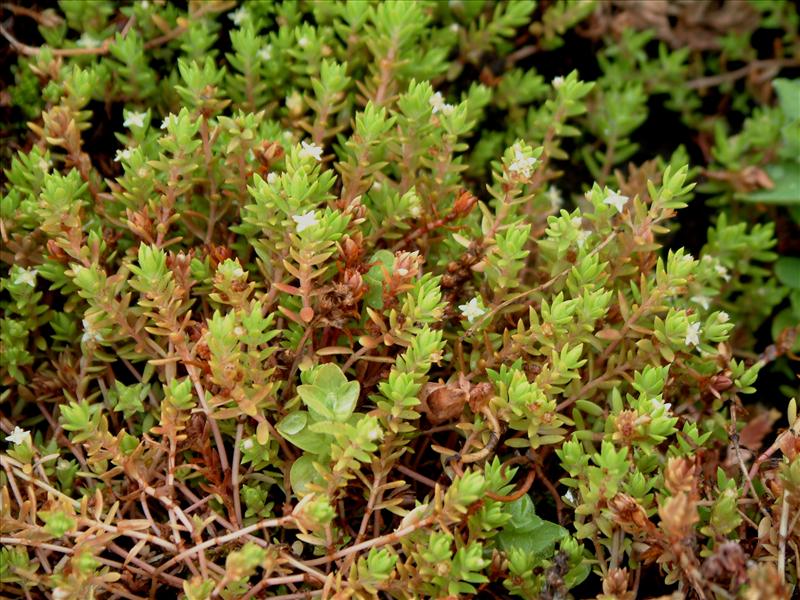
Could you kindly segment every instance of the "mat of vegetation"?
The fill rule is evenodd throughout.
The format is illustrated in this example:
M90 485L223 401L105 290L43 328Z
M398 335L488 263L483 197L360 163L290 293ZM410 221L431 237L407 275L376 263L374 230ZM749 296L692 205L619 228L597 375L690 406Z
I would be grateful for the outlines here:
M778 0L639 2L611 0L314 2L11 0L0 5L0 162L0 596L84 600L96 598L603 598L787 599L796 593L800 571L800 424L797 412L800 315L800 46L797 4Z

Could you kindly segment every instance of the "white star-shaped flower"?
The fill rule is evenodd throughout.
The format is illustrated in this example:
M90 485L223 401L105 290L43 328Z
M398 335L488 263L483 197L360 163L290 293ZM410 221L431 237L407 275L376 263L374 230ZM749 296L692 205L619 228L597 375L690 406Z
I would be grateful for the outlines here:
M721 311L718 315L718 319L721 323L725 323L729 322L730 318L729 314L725 311Z
M617 212L621 213L628 201L630 197L625 196L618 192L611 192L604 200L604 204L616 207Z
M565 80L563 76L557 76L552 80L552 84L555 89L558 89L564 84Z
M550 186L546 192L546 196L550 203L552 209L556 210L562 207L563 203L563 197L559 189L554 186Z
M132 155L132 149L126 148L122 150L117 150L114 160L115 162L119 162L122 160L129 160Z
M432 111L434 115L440 112L445 115L448 115L452 113L455 107L452 105L445 102L443 95L439 92L434 93L429 100L430 105L432 106Z
M318 224L318 220L315 211L309 211L301 215L296 215L291 217L297 225L295 230L299 233L309 228L314 227Z
M701 306L703 309L708 310L711 300L709 297L702 295L696 295L698 296L693 296L690 300L695 303Z
M23 429L16 425L11 434L6 436L5 441L9 443L13 443L15 445L20 445L24 443L30 444L31 440L31 436L29 432Z
M269 43L258 50L257 53L258 58L266 62L272 59L272 47Z
M318 161L322 161L322 156L323 148L319 146L314 143L309 143L305 141L301 141L301 149L299 153L300 157L304 158L311 157Z
M466 303L458 307L461 311L462 315L467 318L470 323L474 322L474 320L481 317L486 313L486 309L480 306L478 298L473 298Z
M177 118L176 115L170 114L164 118L160 127L161 130L164 130L168 128L171 123L173 118Z
M575 503L576 499L575 493L572 489L568 489L564 496L567 500L567 501L571 503Z
M35 287L36 283L36 277L38 272L35 268L27 269L22 268L14 278L14 284L18 285L25 284L29 285L31 287Z
M99 48L102 42L88 33L84 32L81 36L76 43L77 46L83 48Z
M686 331L685 340L685 345L690 346L698 346L700 342L701 324L698 322L694 322L696 323L689 324Z
M267 175L267 183L271 185L278 181L279 177L279 176L275 171L271 172Z
M441 111L445 103L443 95L439 92L435 92L428 101L431 106L434 114Z
M251 449L254 445L254 441L252 439L248 438L242 442L242 448L243 450L247 450Z
M527 156L516 143L512 148L514 151L514 160L508 168L511 173L520 175L525 179L529 179L531 176L533 167L537 161L537 159L531 156Z
M671 403L665 403L661 400L657 398L650 399L654 412L664 407L665 411L668 411L671 409Z
M728 270L724 265L719 264L714 267L717 274L721 276L725 281L730 281L731 277Z
M239 8L228 15L229 19L237 26L240 26L244 21L249 19L249 14L245 6L240 6Z
M135 127L139 128L143 128L145 119L147 116L147 112L126 112L126 116L122 126L129 128Z
M310 41L307 36L304 35L299 38L297 42L299 47L304 49L307 48L310 43Z
M81 343L96 342L104 341L100 332L95 330L87 319L83 319L82 322L84 329L84 333L81 339Z
M578 233L576 241L577 245L582 249L585 245L586 242L591 235L591 231L587 230L581 229Z

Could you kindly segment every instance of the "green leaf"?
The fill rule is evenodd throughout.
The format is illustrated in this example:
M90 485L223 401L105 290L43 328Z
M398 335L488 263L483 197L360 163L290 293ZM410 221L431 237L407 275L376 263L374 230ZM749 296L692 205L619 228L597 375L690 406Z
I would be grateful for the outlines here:
M775 262L775 275L780 282L790 288L795 289L800 289L800 258L794 257L782 257Z
M790 80L782 78L774 80L773 85L777 93L782 111L788 120L791 121L800 119L800 79Z
M345 385L340 387L335 395L333 395L331 405L335 420L342 422L346 421L353 413L359 396L360 386L357 381L349 382Z
M332 408L332 394L324 389L316 385L300 385L297 389L299 396L309 409L316 420L330 420L334 419L334 414Z
M318 455L323 455L328 453L332 439L329 435L312 431L308 426L308 413L302 411L290 414L277 424L276 428L281 435L291 443L305 451Z
M552 554L556 543L567 534L566 530L558 524L542 520L540 525L529 532L521 532L503 531L498 534L498 540L501 547L507 553L516 547L527 554L545 557Z
M322 478L313 466L314 458L308 455L303 455L296 460L292 465L290 472L290 481L293 491L297 493L304 493L308 492L307 486L311 483L323 483Z
M516 547L529 555L546 555L551 553L557 542L567 534L566 530L558 524L543 520L535 514L535 507L530 497L526 494L519 499L509 504L507 508L512 518L498 535L499 544L507 553Z
M774 184L773 189L764 189L738 196L739 199L749 202L758 202L771 204L792 205L800 205L800 163L788 161L765 166L765 170Z
M347 383L346 377L341 370L339 366L333 363L327 363L314 368L314 374L313 381L308 382L319 387L327 391L332 391Z
M306 412L302 411L298 411L288 415L277 424L276 428L284 437L298 433L307 425L308 416Z

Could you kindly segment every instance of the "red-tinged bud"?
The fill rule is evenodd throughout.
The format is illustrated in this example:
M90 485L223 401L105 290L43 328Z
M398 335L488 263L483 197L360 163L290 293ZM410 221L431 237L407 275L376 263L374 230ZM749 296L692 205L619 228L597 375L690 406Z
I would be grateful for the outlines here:
M477 202L477 198L470 192L464 189L457 198L452 208L452 212L460 216L467 214Z

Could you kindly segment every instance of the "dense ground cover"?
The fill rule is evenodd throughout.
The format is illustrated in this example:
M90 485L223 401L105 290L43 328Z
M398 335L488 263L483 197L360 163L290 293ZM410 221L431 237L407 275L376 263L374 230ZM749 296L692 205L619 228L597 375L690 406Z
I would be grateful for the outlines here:
M62 1L0 6L0 137L0 310L0 589L4 596L29 598L486 597L631 599L641 597L789 599L800 574L800 428L796 407L800 317L800 52L797 5L786 2L467 1L427 2Z

